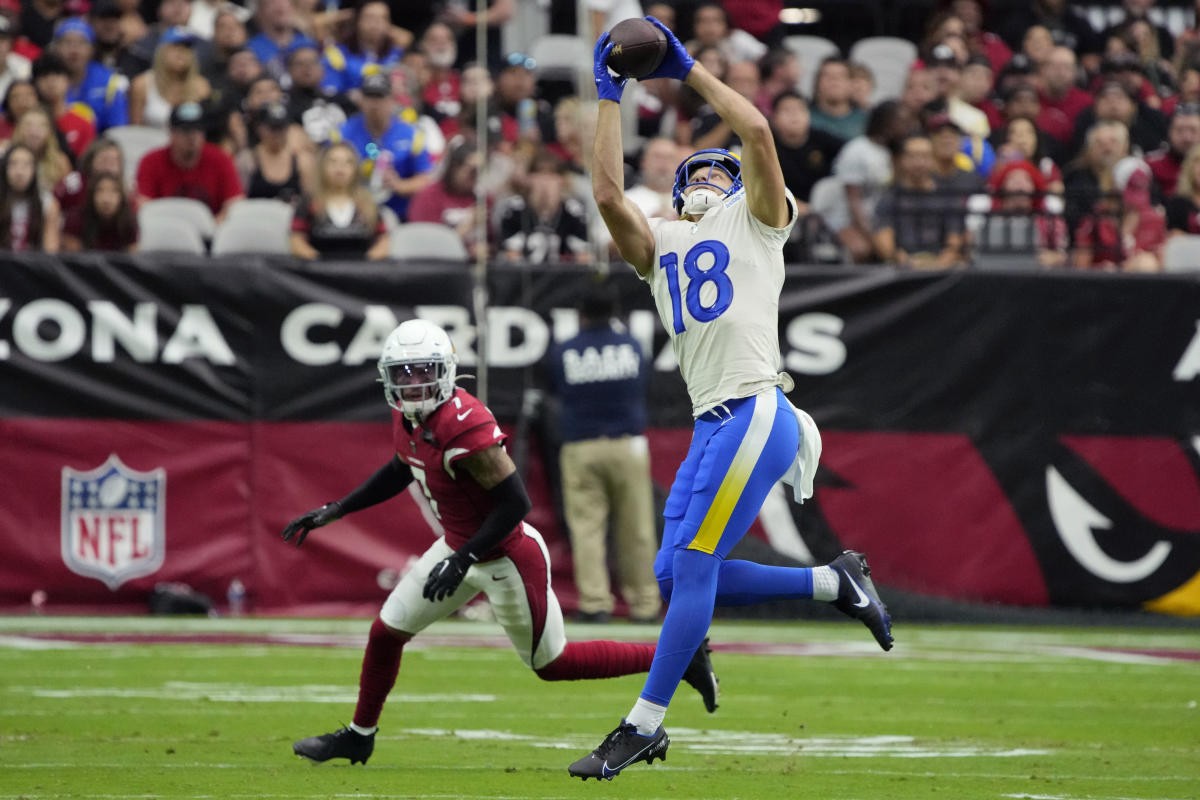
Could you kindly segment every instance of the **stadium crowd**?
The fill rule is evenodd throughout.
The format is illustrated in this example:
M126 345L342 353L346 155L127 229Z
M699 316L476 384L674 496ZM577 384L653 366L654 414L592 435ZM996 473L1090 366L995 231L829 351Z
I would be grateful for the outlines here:
M139 209L162 197L189 197L205 204L218 225L243 198L279 200L293 207L287 248L298 258L386 258L390 232L406 222L437 223L455 231L468 255L535 263L606 258L607 235L594 210L588 174L596 102L590 82L544 80L533 57L501 48L500 29L526 0L490 0L488 60L475 59L475 16L464 2L263 0L245 5L207 0L0 0L0 147L0 247L12 251L137 250ZM784 174L804 216L784 254L790 261L897 265L936 269L994 263L1059 268L1159 271L1169 237L1200 232L1200 36L1191 24L1174 35L1152 16L1153 0L1121 0L1102 31L1082 9L1063 0L1035 0L996 11L988 0L931 0L919 43L893 38L816 57L819 42L778 21L784 2L578 0L594 30L639 13L653 14L681 35L697 60L761 109L771 121ZM671 195L675 167L688 152L705 147L739 148L735 134L694 91L676 81L639 81L625 97L636 113L636 148L627 154L629 196L650 216L675 216ZM130 130L150 130L153 147L131 145ZM482 96L487 117L476 125ZM476 202L482 184L487 211Z

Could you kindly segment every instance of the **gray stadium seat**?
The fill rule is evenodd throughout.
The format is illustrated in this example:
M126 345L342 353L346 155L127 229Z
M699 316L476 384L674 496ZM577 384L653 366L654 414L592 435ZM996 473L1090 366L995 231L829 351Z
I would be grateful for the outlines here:
M154 127L134 125L126 125L109 128L102 135L115 141L122 151L126 180L131 181L135 179L139 162L147 152L166 146L168 139L166 130Z
M802 65L802 76L796 88L807 98L811 100L813 93L817 71L822 61L831 56L840 56L841 51L835 43L823 37L806 35L786 36L782 44L797 55Z
M139 225L139 234L138 251L145 252L205 254L206 248L200 234L192 224L184 220L166 217L159 219L155 219L152 225L146 226Z
M1200 271L1200 235L1177 235L1168 239L1164 252L1164 270L1169 272Z
M282 201L267 199L247 199L238 201L229 208L224 219L217 227L212 244L213 256L236 253L290 254L289 236L293 210L292 206Z
M178 220L191 224L205 241L211 240L215 232L216 224L213 214L207 205L195 199L178 197L153 199L142 204L138 211L139 228L143 231L156 225L165 218Z
M853 61L860 62L871 70L875 80L875 89L871 98L872 104L891 99L898 99L901 95L911 66L915 61L918 54L916 46L907 40L897 37L879 36L861 39L852 46L849 57Z
M579 71L585 70L590 74L591 70L593 46L580 37L566 34L550 34L542 37L533 42L529 49L529 55L536 60L535 72L539 78L574 78Z
M390 254L391 258L413 260L424 259L454 261L465 263L468 259L468 253L460 237L453 229L438 223L414 222L401 224L390 232Z
M835 176L828 176L819 180L812 188L809 201L810 213L820 216L827 226L835 233L848 223L844 185L841 179Z

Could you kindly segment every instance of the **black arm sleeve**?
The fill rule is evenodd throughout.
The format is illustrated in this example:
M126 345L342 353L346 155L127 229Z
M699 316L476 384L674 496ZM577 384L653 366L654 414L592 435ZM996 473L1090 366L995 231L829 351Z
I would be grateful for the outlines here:
M339 501L342 515L349 514L390 499L405 489L414 479L411 469L394 455L387 463L373 474L362 484Z
M496 506L486 518L478 530L457 552L466 555L474 562L503 541L533 507L518 472L514 472L487 492L496 502Z

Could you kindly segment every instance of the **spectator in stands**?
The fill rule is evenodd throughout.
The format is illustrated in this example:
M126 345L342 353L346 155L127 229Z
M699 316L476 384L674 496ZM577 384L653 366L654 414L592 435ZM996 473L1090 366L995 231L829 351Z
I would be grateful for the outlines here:
M414 195L409 211L409 220L413 222L434 222L453 228L459 235L472 258L486 257L488 252L487 225L487 211L480 217L475 194L475 184L478 177L481 154L472 141L461 139L451 146L442 164L442 177Z
M1170 119L1166 145L1147 155L1145 159L1154 177L1157 189L1157 196L1165 198L1174 195L1183 160L1195 145L1200 144L1200 106L1192 104L1185 104L1176 107Z
M257 129L252 123L258 112L268 104L283 101L284 97L278 81L264 73L252 81L238 111L231 115L230 126L233 133L233 141L237 143L236 151L255 146L258 142ZM313 149L313 143L305 134L302 128L293 121L288 130L289 144L297 149L306 148Z
M1149 9L1154 6L1154 0L1122 0L1123 18L1106 29L1100 36L1105 40L1114 35L1118 36L1131 28L1133 24L1141 22L1147 30L1156 52L1169 61L1174 55L1174 41L1169 31L1164 27L1153 23L1149 18Z
M932 143L924 135L911 135L900 143L895 159L895 183L885 191L876 210L875 249L881 259L888 263L920 269L944 269L963 264L965 260L965 237L964 218L961 203L950 201L939 193L933 177Z
M195 35L185 27L178 26L165 31L161 36L151 69L136 76L131 82L129 96L129 112L131 124L166 129L172 108L186 102L202 102L211 95L211 85L201 74L193 46L196 40Z
M54 36L55 26L64 14L65 4L62 0L30 0L21 3L21 10L19 20L19 27L24 36L40 49L48 47Z
M280 100L267 104L258 110L253 118L258 144L239 153L236 161L247 198L278 199L290 203L294 202L309 184L313 169L312 155L308 148L296 146L289 142L288 132L293 123L286 107Z
M126 43L122 36L121 22L123 13L116 0L98 0L92 3L88 16L88 21L92 28L94 37L93 59L110 70L117 70L126 54L127 50Z
M54 49L66 64L70 74L71 86L66 97L68 104L83 103L90 107L95 116L94 123L98 134L111 127L128 124L128 107L125 78L92 60L94 35L90 25L79 17L65 20L55 32Z
M932 71L926 68L913 68L908 75L899 101L911 119L917 119L925 108L937 98L937 84Z
M429 26L421 37L419 47L426 57L430 72L421 97L427 111L437 119L456 115L460 109L460 73L454 68L458 55L457 43L452 29L443 23L437 22Z
M51 115L58 132L65 142L72 159L80 157L95 136L95 128L90 119L90 113L68 105L65 97L69 88L69 73L64 62L52 52L45 52L33 62L32 74L39 101Z
M1056 195L1062 194L1064 187L1062 173L1056 162L1049 155L1048 139L1044 137L1031 120L1018 116L996 132L992 140L997 156L997 168L1009 162L1028 162L1034 166L1045 185L1045 190Z
M460 87L462 103L458 115L443 118L440 127L442 134L448 141L459 135L473 136L476 130L479 97L486 98L486 115L487 141L493 145L503 142L506 146L515 145L519 138L519 126L515 117L501 113L494 96L494 83L485 67L472 63L463 68Z
M87 183L96 175L104 172L122 176L123 181L126 174L123 153L116 142L104 136L100 136L93 140L79 162L77 169L69 173L54 187L53 194L64 217L83 205L86 198Z
M43 107L39 106L25 112L18 120L10 141L10 146L23 145L36 155L39 191L50 192L56 184L71 171L71 162L67 155L60 149L54 126L49 114Z
M1031 84L1020 83L1010 87L1005 91L1000 109L1002 126L1016 119L1027 119L1037 127L1044 151L1052 157L1058 157L1062 149L1058 143L1064 139L1069 139L1073 132L1066 116L1059 109L1042 107L1038 90Z
M998 32L1015 52L1020 49L1026 32L1032 26L1039 25L1048 29L1056 45L1066 47L1084 57L1084 66L1093 71L1098 65L1102 42L1082 11L1069 5L1068 0L1032 0L1028 5L1020 4L1005 9L1006 22Z
M995 77L990 63L984 55L972 54L964 65L959 85L959 96L966 102L984 113L990 126L993 131L1002 124L1001 112L993 95L995 84Z
M975 165L970 156L963 152L964 134L948 115L939 113L929 118L924 126L931 145L931 175L938 192L944 195L947 200L965 205L967 198L981 189L984 180L975 172Z
M537 86L533 70L536 65L533 59L521 53L510 53L505 59L495 83L498 105L503 114L516 121L518 138L536 142L541 135L548 141L556 137L556 130L558 123L558 111L536 97Z
M1174 195L1169 198L1166 208L1167 226L1171 236L1181 234L1200 235L1200 144L1192 146L1187 152L1180 169Z
M932 71L936 84L936 95L934 99L966 134L974 137L985 138L990 135L990 127L983 112L963 100L960 93L960 83L962 75L962 65L948 44L938 44L931 52L927 60L928 68Z
M1144 162L1137 157L1121 158L1112 170L1112 190L1101 197L1092 214L1084 216L1075 232L1074 266L1078 268L1149 272L1158 271L1161 263L1161 252L1166 236L1166 221L1161 211L1151 205L1149 189L1152 178Z
M299 29L296 23L296 10L292 0L261 0L255 19L258 27L259 33L249 39L246 46L255 54L267 73L278 80L285 74L285 54L300 41L313 41Z
M1054 38L1048 29L1040 25L1034 25L1027 30L1022 40L1021 52L1027 57L1035 70L1039 68L1049 57L1055 46Z
M873 94L875 89L875 78L870 68L859 62L850 61L849 65L851 84L851 93L852 101L856 107L869 111Z
M11 82L5 94L0 115L0 146L10 140L17 121L25 112L38 106L40 102L33 82L29 79L21 79Z
M726 83L737 92L752 102L756 102L762 90L761 74L756 63L751 61L731 63L726 72Z
M156 22L148 28L146 34L129 46L119 65L119 71L131 78L152 68L156 54L165 34L175 28L188 28L193 6L193 0L161 0L158 6ZM205 64L212 60L212 47L209 41L197 37L193 43L198 63Z
M381 0L366 0L355 7L344 39L328 51L330 70L336 78L338 91L346 92L359 88L364 74L369 71L387 72L400 61L405 48L412 42L412 33L406 29L393 26L388 3Z
M694 38L686 44L688 51L693 54L701 47L716 47L730 64L746 61L756 61L766 54L767 46L753 36L741 30L730 28L727 13L721 3L709 1L699 3L695 8L692 19Z
M498 242L504 258L538 264L565 261L585 262L589 260L587 220L583 203L566 193L566 168L559 158L544 149L535 155L526 178L525 195L511 195L501 203Z
M1074 51L1066 47L1055 47L1038 70L1038 77L1041 90L1039 97L1043 108L1061 110L1071 127L1071 134L1064 136L1060 133L1051 134L1063 145L1069 144L1076 127L1076 120L1082 112L1092 104L1092 96L1078 86L1078 68L1076 64Z
M313 43L306 41L295 45L287 54L286 62L290 85L287 95L287 103L290 117L299 123L310 140L317 144L325 143L358 110L349 95L333 87L326 78L326 68L318 47Z
M458 57L455 66L460 68L466 63L480 60L476 54L477 18L475 11L475 3L445 3L440 19L447 24L456 32ZM489 69L494 71L500 68L500 56L503 51L501 43L501 27L513 17L516 7L516 0L489 0L485 12L488 61L487 65Z
M4 155L0 170L3 183L0 187L0 250L15 252L40 251L51 253L57 252L59 248L60 213L56 202L51 195L38 190L36 155L24 144L12 144Z
M1158 149L1166 139L1168 126L1161 112L1137 102L1126 86L1118 81L1109 79L1096 92L1094 105L1080 114L1076 121L1075 139L1069 152L1078 153L1087 133L1096 122L1118 122L1128 128L1131 146L1140 154L1151 152Z
M137 219L120 176L110 173L99 173L88 184L84 204L65 214L62 236L62 249L67 252L88 251L133 252L136 248L139 234Z
M405 219L409 198L429 183L432 160L424 145L424 136L413 126L396 117L389 76L376 73L365 77L361 86L362 112L350 118L343 126L340 133L342 139L354 146L362 159L376 200L392 209L401 220Z
M188 102L175 107L169 121L169 139L166 147L151 151L142 158L137 171L137 189L140 203L162 197L189 197L205 203L219 221L223 219L230 206L245 195L232 158L221 147L205 142L206 121L200 104Z
M769 114L775 98L786 91L796 89L803 75L803 66L795 53L783 46L769 49L759 62L761 81L761 89L756 104L765 116Z
M962 22L962 32L972 53L986 57L993 70L998 71L1005 67L1012 55L1012 51L997 34L985 29L985 5L983 0L950 0L949 9Z
M1176 107L1185 104L1200 105L1200 61L1193 63L1185 63L1178 71L1178 92L1163 99L1162 112L1169 115L1173 114Z
M1004 163L997 167L989 181L992 193L992 213L988 214L979 236L978 249L982 255L1031 256L1039 266L1046 268L1060 267L1066 264L1069 238L1066 225L1061 215L1048 212L1046 205L1046 184L1040 170L1028 161L1018 160Z
M865 129L867 112L852 103L852 88L848 63L840 57L831 57L824 60L818 68L815 82L811 112L811 125L814 130L825 132L844 142L862 134Z
M829 228L835 231L840 242L856 263L866 263L873 258L873 234L875 207L893 176L891 146L910 132L913 126L913 118L905 107L896 101L884 101L871 110L864 135L847 142L834 160L832 172L844 184L844 201L838 201L833 208L819 210Z
M585 164L590 161L591 151L591 140L588 134L587 110L577 96L568 96L559 100L554 110L554 118L555 140L547 144L546 149L558 157L570 172L581 174L585 171Z
M227 75L231 66L230 61L234 54L245 49L249 38L246 27L239 14L234 9L238 7L229 4L218 9L214 18L211 57L209 61L201 63L201 68L205 77L215 86L219 85Z
M1098 214L1110 218L1120 212L1113 200L1116 194L1113 170L1118 161L1129 155L1129 130L1121 123L1113 121L1097 122L1087 134L1085 147L1080 157L1064 172L1066 221L1073 237L1077 237L1083 223ZM1088 223L1093 231L1097 230L1093 220ZM1117 255L1114 263L1121 261ZM1111 229L1116 230L1113 222Z
M1160 107L1161 96L1167 94L1173 86L1175 70L1170 61L1162 56L1159 43L1151 23L1145 20L1132 20L1121 27L1121 40L1130 54L1137 60L1145 77L1153 92L1144 99L1155 107Z
M649 139L644 146L639 163L638 176L639 182L627 190L626 195L640 208L647 218L678 219L673 203L674 172L681 159L678 147L673 140L663 137Z
M148 27L140 12L141 0L116 0L116 4L120 12L119 25L122 45L126 48L143 37L148 31ZM116 65L107 65L115 69Z
M206 105L210 119L209 141L221 144L234 153L245 144L245 130L240 114L250 87L264 72L255 55L246 48L232 53L229 57L227 74L218 78L212 85L212 90Z
M31 66L29 59L12 51L16 24L9 16L0 13L0 97L6 93L9 86L15 80L29 79Z
M776 150L786 185L796 199L800 216L808 213L808 202L814 185L821 179L831 174L834 161L842 146L842 141L832 134L811 126L808 105L803 96L795 91L782 93L776 98L770 119Z
M359 161L356 150L347 143L336 143L325 147L318 162L312 196L300 199L292 222L290 240L291 252L302 259L337 258L349 260L379 260L387 257L389 248L388 233L377 206L364 186L358 181Z

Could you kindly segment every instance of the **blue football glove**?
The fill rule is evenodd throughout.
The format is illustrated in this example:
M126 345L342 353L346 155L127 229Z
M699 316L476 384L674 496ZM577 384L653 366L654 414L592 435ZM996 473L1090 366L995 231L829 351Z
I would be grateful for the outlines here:
M610 34L606 32L597 41L594 52L594 79L599 99L608 100L619 103L626 83L626 78L614 76L610 71L607 65L608 56L615 45L610 40Z
M651 15L644 18L660 29L666 37L668 45L668 49L660 66L653 72L646 76L643 80L659 78L672 78L682 81L686 79L694 64L694 59L674 34L660 21Z
M468 570L474 562L474 558L469 554L456 552L434 565L422 590L423 598L433 601L439 601L452 594L458 589Z

